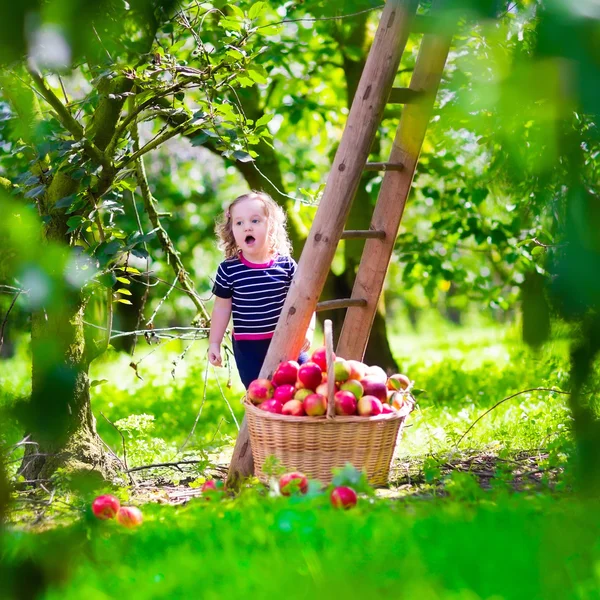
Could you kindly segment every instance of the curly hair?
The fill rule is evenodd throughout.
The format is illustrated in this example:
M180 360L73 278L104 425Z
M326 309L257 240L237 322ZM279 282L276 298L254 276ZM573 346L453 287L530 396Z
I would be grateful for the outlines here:
M274 254L290 256L292 249L286 228L286 213L266 192L252 190L252 191L242 195L233 200L221 216L216 222L215 229L218 240L218 246L224 253L226 259L237 257L239 250L235 241L232 228L231 211L235 205L245 200L258 199L263 203L268 224L268 233L269 251Z

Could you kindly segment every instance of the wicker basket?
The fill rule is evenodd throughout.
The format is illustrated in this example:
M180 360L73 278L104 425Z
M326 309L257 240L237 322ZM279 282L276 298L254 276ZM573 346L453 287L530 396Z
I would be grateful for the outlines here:
M294 417L275 414L263 411L246 400L245 407L256 476L266 484L268 477L263 470L264 459L274 455L286 469L301 471L311 478L317 479L326 485L332 481L332 467L342 467L348 463L360 470L364 470L370 484L376 486L387 485L390 466L399 432L412 408L412 402L406 403L402 411L372 417L350 416L336 416L334 406L334 388L331 331L331 321L325 321L325 334L328 357L328 373L329 391L327 416L318 417Z

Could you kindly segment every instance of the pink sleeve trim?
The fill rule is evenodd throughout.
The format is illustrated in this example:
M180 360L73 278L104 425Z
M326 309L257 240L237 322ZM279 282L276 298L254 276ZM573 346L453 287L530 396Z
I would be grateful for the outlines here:
M234 331L233 338L237 340L260 340L269 339L273 337L273 333L251 334L236 334Z

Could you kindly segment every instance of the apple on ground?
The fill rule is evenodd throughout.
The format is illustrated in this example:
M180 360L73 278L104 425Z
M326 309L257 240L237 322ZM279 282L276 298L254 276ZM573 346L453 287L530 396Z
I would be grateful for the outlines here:
M280 363L272 377L272 381L274 385L279 386L286 384L294 385L296 382L298 371L300 366L298 362L293 360Z
M262 378L252 381L250 384L247 391L247 395L253 404L259 404L272 398L274 393L274 388L271 382L267 379Z
M364 390L361 383L359 381L352 379L347 380L347 381L340 385L340 390L347 391L351 393L355 396L356 400L360 399L364 395Z
M349 365L351 370L350 379L359 380L363 379L366 375L366 373L368 366L363 363L359 361L355 360L348 360L347 362Z
M300 366L298 373L298 380L302 385L302 387L314 390L322 381L322 374L320 366L316 363L312 362L307 362Z
M92 511L95 516L101 520L112 519L118 513L120 506L120 502L115 496L107 494L99 496L92 501Z
M302 494L306 494L308 490L308 479L303 473L297 472L290 472L292 473L287 473L281 476L279 480L279 488L282 495L287 496L299 492Z
M136 507L121 507L117 513L116 518L117 522L122 525L128 528L133 528L138 526L142 524L143 518L142 512Z
M258 407L259 409L275 414L282 414L283 405L281 401L272 399L262 402Z
M377 397L369 395L364 395L358 402L358 414L362 416L375 416L380 415L383 409L383 406L381 402Z
M377 366L371 366L367 368L365 376L366 377L372 378L379 381L385 385L387 382L388 378L386 373L381 367Z
M303 401L306 397L316 392L315 391L306 388L302 388L297 390L294 396L294 399L297 400Z
M381 402L387 401L387 388L385 382L382 382L376 378L368 376L360 381L364 391L364 395L369 395L377 397Z
M326 348L323 346L314 351L311 357L311 361L319 365L321 371L327 371ZM334 352L333 357L334 361L336 357Z
M387 386L389 390L395 391L400 389L405 390L410 386L411 382L409 378L405 375L401 374L393 374L388 378L387 382Z
M321 416L325 414L327 409L327 401L326 397L320 394L316 393L308 396L304 401L304 410L308 416Z
M275 388L273 399L279 400L280 402L284 403L294 398L295 392L296 394L296 389L294 385L286 384L282 384Z
M357 401L354 395L348 391L341 390L336 392L334 397L336 414L342 416L356 415L357 405Z
M353 507L357 504L357 497L356 493L352 488L344 486L335 487L331 493L330 499L333 506L337 508L349 509Z
M282 408L282 414L290 416L306 416L303 403L301 400L293 399L285 403Z

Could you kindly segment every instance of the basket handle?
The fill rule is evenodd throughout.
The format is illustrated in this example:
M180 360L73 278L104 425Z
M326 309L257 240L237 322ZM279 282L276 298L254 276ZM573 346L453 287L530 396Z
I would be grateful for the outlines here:
M333 340L332 321L328 319L324 321L324 332L326 352L327 378L327 390L328 394L327 411L326 415L329 420L335 417L335 399L334 401L335 385L334 363L333 354Z

